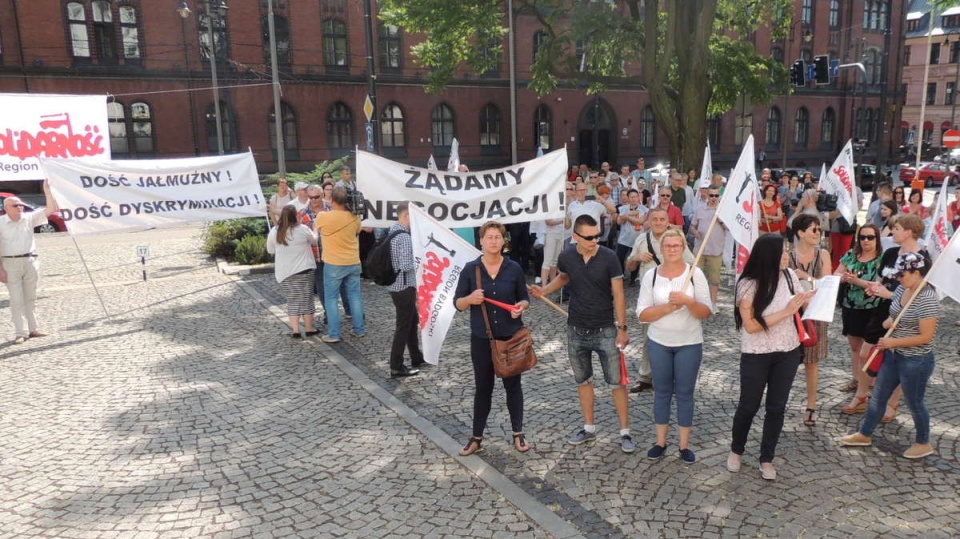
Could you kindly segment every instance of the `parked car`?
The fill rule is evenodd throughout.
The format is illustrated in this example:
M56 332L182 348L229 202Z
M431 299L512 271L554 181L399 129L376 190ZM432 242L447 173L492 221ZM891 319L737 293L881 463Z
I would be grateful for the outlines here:
M958 182L958 174L950 169L949 165L933 162L921 163L919 177L917 177L916 171L914 166L905 167L900 170L900 180L905 184L911 184L915 179L923 181L925 186L929 187L942 184L946 179L950 185L956 185Z
M937 156L934 160L941 163L948 164L952 168L959 164L960 164L960 148L954 148L942 154Z
M49 215L47 223L35 227L34 231L38 233L47 233L62 232L67 230L66 224L59 211ZM2 207L3 203L7 197L18 196L8 192L0 192L0 215L6 214ZM31 212L37 209L24 201L24 212Z

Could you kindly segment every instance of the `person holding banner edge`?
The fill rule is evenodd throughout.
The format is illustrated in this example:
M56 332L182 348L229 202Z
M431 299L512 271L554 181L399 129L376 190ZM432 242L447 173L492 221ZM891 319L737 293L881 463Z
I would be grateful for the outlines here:
M503 256L506 228L496 221L489 221L480 227L481 256L465 265L461 271L454 296L454 305L458 311L470 310L470 348L475 380L472 434L466 445L458 452L462 456L468 456L482 450L483 437L491 407L495 378L491 346L481 306L487 297L516 307L510 312L495 306L488 307L491 333L496 340L509 340L523 325L522 315L530 306L525 274L518 263ZM532 447L527 443L523 430L523 394L520 374L502 380L506 395L507 405L513 432L513 443L516 450L523 453ZM477 282L477 268L480 268L481 282Z

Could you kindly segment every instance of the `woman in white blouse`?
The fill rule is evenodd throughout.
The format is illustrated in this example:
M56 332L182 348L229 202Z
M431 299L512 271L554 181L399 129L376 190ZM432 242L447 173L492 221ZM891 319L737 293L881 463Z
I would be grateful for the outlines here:
M705 276L699 268L692 267L683 261L683 254L686 249L686 240L679 230L667 230L661 237L661 247L664 260L662 264L646 273L642 279L637 308L637 314L641 323L650 323L647 338L648 353L652 371L654 390L654 417L657 440L646 456L654 460L662 458L666 450L669 427L671 399L676 394L680 457L687 465L696 462L695 454L689 447L694 407L694 391L702 357L703 334L700 321L707 318L713 313L709 287ZM692 284L690 280L691 268L693 272Z
M307 226L300 223L297 211L292 205L286 205L281 210L277 226L271 228L267 238L266 247L268 252L275 255L275 276L287 301L287 311L291 330L290 337L301 338L300 317L304 319L305 332L308 337L318 333L314 328L315 303L314 298L314 272L316 268L315 256L312 249L318 242L318 235Z

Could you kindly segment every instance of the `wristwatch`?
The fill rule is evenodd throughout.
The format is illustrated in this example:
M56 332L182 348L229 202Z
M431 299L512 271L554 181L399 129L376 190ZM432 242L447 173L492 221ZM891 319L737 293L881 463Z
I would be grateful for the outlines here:
M624 325L618 325L616 326L617 330L627 331L628 327L625 323Z

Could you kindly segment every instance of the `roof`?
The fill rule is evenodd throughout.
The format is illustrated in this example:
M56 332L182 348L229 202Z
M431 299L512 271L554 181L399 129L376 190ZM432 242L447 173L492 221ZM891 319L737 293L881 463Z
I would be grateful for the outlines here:
M960 15L960 0L955 0L953 6L939 13L935 21L931 24L930 19L932 18L933 0L910 0L907 10L907 21L919 21L917 30L906 32L904 38L911 38L922 37L931 34L935 36L947 34L955 34L960 33L960 27L953 27L945 29L942 26L942 16Z

